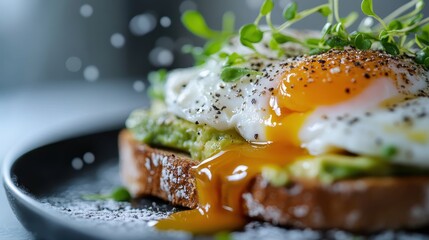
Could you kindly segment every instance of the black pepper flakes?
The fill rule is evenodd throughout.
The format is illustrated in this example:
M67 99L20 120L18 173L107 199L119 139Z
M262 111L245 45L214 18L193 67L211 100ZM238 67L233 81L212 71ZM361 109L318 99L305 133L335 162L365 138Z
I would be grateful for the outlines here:
M350 125L352 125L358 122L359 120L360 119L356 117L352 119L347 123Z
M371 77L369 73L365 73L364 76L365 78L369 79Z
M350 94L350 88L345 88L345 92L346 94Z
M417 117L418 118L422 118L426 117L427 113L426 115L426 112L422 112L418 114Z

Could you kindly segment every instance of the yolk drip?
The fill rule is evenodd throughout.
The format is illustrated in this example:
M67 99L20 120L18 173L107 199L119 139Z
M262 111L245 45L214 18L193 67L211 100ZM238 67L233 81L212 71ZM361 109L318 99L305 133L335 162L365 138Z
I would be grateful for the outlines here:
M327 53L284 64L285 72L280 78L280 84L273 92L270 102L271 109L265 123L267 139L271 143L263 145L246 144L232 147L204 161L192 169L196 180L199 204L197 209L175 213L166 219L161 220L154 226L161 230L183 230L198 234L210 233L241 228L246 223L243 213L242 195L249 186L251 180L261 172L261 168L268 164L283 166L309 153L300 148L299 131L306 118L319 106L338 104L349 100L358 95L371 85L375 79L385 76L395 80L395 76L388 67L388 60L377 51L358 51L354 50L340 51L333 50Z
M347 51L334 51L319 55L309 57L299 61L284 64L285 72L280 77L280 83L274 91L270 101L271 111L271 115L267 125L267 138L271 141L281 141L291 143L299 147L298 132L306 117L315 109L320 106L334 105L348 101L360 94L371 85L380 77L387 77L396 83L396 77L388 66L388 61L385 56L376 51L362 51L351 50Z
M299 138L299 132L305 120L311 113L288 112L287 114L283 111L281 116L279 116L274 113L271 114L269 119L266 120L266 134L269 141L280 143L283 145L288 145L298 147L302 144Z
M199 200L199 206L197 209L175 213L166 219L161 220L155 225L157 229L164 230L179 230L188 231L197 234L203 234L221 231L238 229L244 226L246 220L243 216L243 210L242 195L249 186L250 181L261 172L261 168L268 164L276 164L282 166L294 160L299 156L307 155L303 149L292 147L286 147L280 144L258 145L245 144L233 147L214 156L204 161L193 169L193 173L197 180L197 188Z

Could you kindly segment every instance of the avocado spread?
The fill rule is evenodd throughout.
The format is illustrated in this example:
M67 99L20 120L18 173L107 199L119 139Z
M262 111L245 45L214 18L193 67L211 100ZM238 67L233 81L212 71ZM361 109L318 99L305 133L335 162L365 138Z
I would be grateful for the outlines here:
M187 121L165 111L143 110L136 110L131 114L126 123L127 128L130 129L136 139L149 145L178 150L189 153L194 160L203 160L219 152L232 144L241 144L246 141L234 131L220 131L201 123L194 123ZM285 185L292 180L297 179L316 179L326 184L339 180L359 177L372 176L425 175L429 173L428 169L423 169L415 167L409 167L393 164L386 159L378 158L367 156L355 156L340 154L331 154L319 156L309 156L301 158L283 167L268 165L262 169L262 176L275 186Z
M404 166L390 163L388 160L367 156L353 156L337 154L329 154L320 156L310 156L301 158L283 167L267 165L262 170L262 176L274 186L282 186L287 185L290 181L295 179L308 180L317 180L325 184L329 184L338 180L349 179L361 177L397 176L424 175L429 175L429 170L415 167Z
M136 110L131 114L126 123L127 128L131 130L136 140L155 146L160 146L174 149L190 153L191 157L196 160L203 160L215 154L230 145L243 143L246 141L234 131L220 131L206 125L194 123L179 118L172 114L161 111L161 112L142 110Z

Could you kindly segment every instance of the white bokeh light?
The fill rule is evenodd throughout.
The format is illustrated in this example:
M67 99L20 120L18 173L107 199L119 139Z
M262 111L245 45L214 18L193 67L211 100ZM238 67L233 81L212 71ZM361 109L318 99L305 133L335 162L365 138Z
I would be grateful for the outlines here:
M150 32L154 29L155 29L157 23L156 19L153 15L148 13L144 13L144 14L137 15L132 18L129 24L129 28L131 32L135 35L140 36L144 35Z
M133 89L137 92L142 92L144 91L146 86L145 87L145 83L141 80L137 80L135 81L134 81L133 85Z
M122 48L125 44L125 38L122 34L118 33L114 33L111 37L110 40L111 44L116 48Z
M89 152L86 152L83 156L83 161L87 164L91 164L95 161L95 157L93 153Z
M171 24L171 19L169 17L165 16L163 16L160 20L160 24L161 26L166 28L170 26Z
M85 79L86 80L90 82L94 82L94 81L98 80L99 76L99 72L98 68L92 65L88 66L84 69L83 75Z
M94 11L92 6L88 4L85 4L80 7L80 12L81 16L82 16L86 18L91 17L93 13L93 11Z
M76 57L72 56L74 57L70 57L66 60L65 65L66 69L71 72L77 72L81 69L82 65L82 62L80 58Z
M150 52L149 57L150 62L155 66L159 67L162 66L170 66L173 62L174 58L173 53L169 50L165 48L160 47L156 47Z
M78 158L73 158L71 162L71 166L74 168L72 169L79 170L83 168L83 163L82 159Z

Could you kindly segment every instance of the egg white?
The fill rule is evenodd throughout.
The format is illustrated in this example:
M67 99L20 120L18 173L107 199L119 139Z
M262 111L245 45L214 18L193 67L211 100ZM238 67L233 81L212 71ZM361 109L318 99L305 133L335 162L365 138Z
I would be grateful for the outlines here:
M425 71L419 71L417 75L411 75L397 65L401 64L410 67L415 63L408 60L390 61L390 69L399 76L406 76L403 80L393 81L387 77L376 79L372 85L362 93L353 99L331 106L322 106L315 109L305 122L299 133L302 146L308 150L310 154L317 155L342 150L361 155L383 157L382 150L388 146L394 146L397 152L392 158L393 162L402 164L429 167L429 89L428 85L429 73ZM236 82L230 83L223 82L220 78L220 73L225 63L224 59L212 58L202 66L173 70L168 77L166 87L166 104L169 111L189 121L199 124L206 124L220 130L236 129L243 138L251 142L263 142L267 140L265 123L269 116L271 90L276 88L280 83L280 76L283 70L280 64L292 59L284 59L271 60L255 58L239 66L263 71L261 75L255 76L245 76ZM401 101L394 105L382 105L385 100L405 96L413 96L411 100ZM237 52L248 54L248 50L241 47L227 46L225 52ZM407 81L407 85L400 82Z
M379 157L383 158L385 149L391 147L395 148L395 154L388 159L395 163L409 165L429 167L429 97L418 97L410 100L402 101L394 105L382 106L372 104L367 100L381 101L394 92L394 88L385 83L386 91L380 91L379 86L372 86L359 96L347 102L333 106L320 107L313 112L300 131L300 138L303 146L313 155L318 155L343 150L360 155ZM381 80L377 82L385 82Z
M269 89L275 88L278 84L278 80L270 81L261 76L256 76L244 77L234 83L225 83L219 77L223 62L215 60L211 60L204 66L185 69L180 69L172 71L169 76L166 85L166 102L169 111L189 121L201 124L206 124L220 130L236 129L247 141L265 141L266 137L264 121L268 113L269 106L267 104L271 96ZM267 66L268 62L262 62L261 67ZM250 62L242 65L244 67L250 67ZM264 81L264 84L255 84L256 81ZM271 67L272 73L275 68Z

